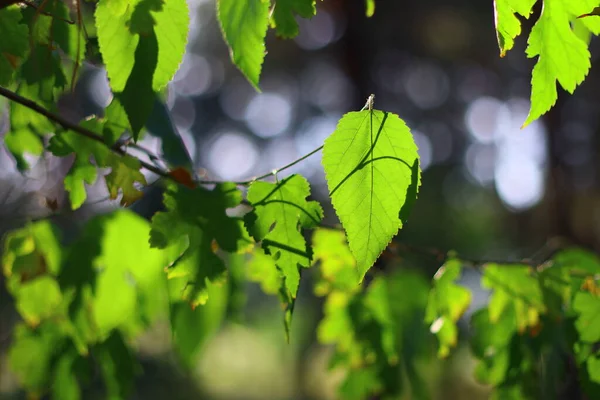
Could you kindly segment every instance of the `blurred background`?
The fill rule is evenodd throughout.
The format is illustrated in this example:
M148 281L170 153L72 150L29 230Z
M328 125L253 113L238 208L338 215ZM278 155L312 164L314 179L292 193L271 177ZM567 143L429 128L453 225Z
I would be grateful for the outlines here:
M533 61L525 57L525 38L519 38L513 50L500 59L495 35L493 1L378 0L374 17L366 19L363 1L329 0L317 3L318 13L312 20L299 20L300 35L292 40L280 40L270 31L267 38L267 54L261 77L262 94L255 91L231 62L216 19L214 0L188 0L191 10L191 26L186 56L168 91L167 105L198 170L209 179L244 180L280 167L321 145L344 113L362 108L368 95L375 93L375 108L399 114L411 128L419 149L424 178L417 203L396 242L444 251L453 250L467 258L511 261L536 256L555 238L600 251L600 210L598 140L600 98L595 89L600 84L595 66L572 97L560 90L558 104L541 120L521 129L529 109L530 77ZM285 343L278 300L262 294L258 285L248 284L243 315L207 337L190 373L180 367L170 348L168 327L160 325L139 341L143 373L137 381L135 398L280 399L336 399L335 388L342 376L326 368L331 349L317 344L314 330L322 313L322 300L314 297L308 275L297 303L291 345ZM2 148L0 152L0 234L23 225L27 220L50 217L64 229L73 232L89 217L118 207L118 202L110 202L102 181L89 188L88 204L72 213L61 183L70 161L46 155L28 160L34 167L24 175L19 173L11 156ZM460 347L447 361L432 360L425 369L433 398L456 399L487 398L487 389L474 383L468 349ZM61 99L61 113L74 120L102 112L112 99L104 69L86 64L75 92ZM5 359L16 314L3 285L0 294L0 397L20 396ZM323 203L327 224L338 222L329 201L319 153L284 173L301 173L311 181L313 197ZM413 267L428 281L440 264L438 259L398 249L377 263L383 269ZM160 193L150 194L132 208L149 217L160 207ZM463 282L477 290L472 310L486 301L487 294L479 289L478 276L464 275ZM140 144L158 154L161 140L147 135ZM56 214L47 206L47 199L56 199L59 210ZM591 41L593 65L598 55L597 41ZM0 123L2 133L8 127L5 113ZM86 19L91 22L93 8L87 7ZM525 21L524 32L529 32L532 21Z

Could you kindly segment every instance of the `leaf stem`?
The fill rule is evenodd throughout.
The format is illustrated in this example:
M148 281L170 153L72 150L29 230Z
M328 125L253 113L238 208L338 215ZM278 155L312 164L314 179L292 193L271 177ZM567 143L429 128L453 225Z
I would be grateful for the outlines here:
M323 144L317 148L297 159L289 163L282 167L275 169L268 173L261 175L250 180L245 181L235 182L238 185L246 186L252 183L252 182L265 179L289 168L306 159L323 149Z

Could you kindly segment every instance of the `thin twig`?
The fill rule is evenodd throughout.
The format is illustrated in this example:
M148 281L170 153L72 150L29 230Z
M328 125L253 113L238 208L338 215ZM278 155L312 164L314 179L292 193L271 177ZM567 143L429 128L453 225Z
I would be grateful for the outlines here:
M287 169L308 158L322 149L323 149L323 144L317 148L295 160L280 168L275 169L268 173L259 176L249 180L244 181L234 182L238 185L245 186L250 184L255 181L265 179L271 176L275 176L278 173Z
M109 146L102 137L94 132L89 130L69 121L66 119L47 110L31 100L23 97L3 87L0 87L0 95L6 98L22 105L44 116L48 119L60 125L66 129L71 130L78 134L86 137L107 147L115 153L121 156L125 156L129 154L117 145L113 146ZM164 178L175 180L167 172L157 167L142 160L138 160L143 168L156 174Z

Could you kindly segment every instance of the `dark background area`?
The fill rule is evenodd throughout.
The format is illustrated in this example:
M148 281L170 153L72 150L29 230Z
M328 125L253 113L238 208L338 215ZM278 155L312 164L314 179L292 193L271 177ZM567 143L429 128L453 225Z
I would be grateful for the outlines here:
M232 65L215 17L213 0L191 0L192 26L185 60L170 86L167 104L199 171L210 179L243 180L280 167L319 146L345 112L361 109L368 95L375 93L375 108L399 114L412 129L420 152L423 174L419 198L405 227L396 239L400 243L446 251L451 249L468 258L512 261L527 257L542 258L554 243L570 243L600 251L600 223L598 138L599 121L598 72L594 67L572 97L560 89L558 104L542 119L520 130L528 112L532 61L525 57L526 37L520 37L506 57L500 59L495 33L492 1L378 0L374 17L366 19L363 1L326 0L318 3L318 15L309 21L299 20L301 34L294 40L281 40L269 32L259 95ZM239 399L336 398L333 389L340 376L326 372L325 365L331 350L314 344L314 331L322 304L311 296L310 284L304 284L294 322L295 339L289 347L284 342L277 300L263 296L255 285L248 286L246 326L229 325L213 338L191 374L177 367L168 347L169 335L164 326L155 328L141 343L140 358L145 366L134 398L204 398ZM0 234L23 225L29 219L50 217L72 235L88 217L116 208L100 182L90 187L88 204L72 213L61 184L70 162L47 155L32 159L34 167L24 176L18 173L10 156L2 149L0 156ZM428 367L437 399L486 399L486 391L471 379L472 360L461 347L451 359ZM111 97L104 71L87 64L75 92L60 101L63 114L75 120L104 109ZM10 343L11 328L17 318L4 286L0 292L0 397L16 391L15 382L8 371L4 355ZM323 203L327 224L338 222L328 199L319 153L283 174L299 172L311 180L313 197ZM411 265L430 277L440 265L436 258L401 249L377 264L382 269ZM160 208L160 193L151 193L133 207L145 216ZM159 141L147 135L141 145L158 152ZM53 217L44 199L57 199L60 209ZM477 276L464 275L464 281L478 291ZM539 12L539 4L536 13L523 26L527 35ZM474 308L487 298L481 290L474 297ZM591 41L593 65L597 57L597 41ZM2 117L3 132L9 127Z

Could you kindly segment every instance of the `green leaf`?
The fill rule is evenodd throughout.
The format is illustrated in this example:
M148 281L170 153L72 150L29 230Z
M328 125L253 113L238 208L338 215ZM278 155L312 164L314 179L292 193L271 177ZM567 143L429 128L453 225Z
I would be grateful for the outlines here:
M579 333L579 338L581 341L594 343L600 341L600 298L588 292L581 291L576 294L574 300L573 307L578 315L575 325L576 328Z
M55 279L49 276L43 276L21 285L14 295L16 299L16 307L23 318L29 325L36 326L43 320L61 312L58 309L63 300L59 285Z
M111 146L115 144L127 130L131 130L129 123L127 114L119 99L113 98L110 104L105 111L104 123L102 131L103 137L106 143Z
M11 82L15 71L20 65L22 61L29 49L29 30L27 26L21 23L21 10L16 6L12 6L0 10L0 37L3 38L0 42L0 85L5 86Z
M135 376L139 373L140 368L121 334L114 330L106 341L100 345L95 353L100 365L102 374L105 382L108 396L109 399L127 399L133 388Z
M182 138L175 125L171 119L170 114L165 104L157 97L155 97L153 110L146 124L147 134L161 139L161 155L163 160L167 162L171 169L178 167L182 167L193 171L193 162Z
M97 180L97 170L95 166L88 163L88 161L83 161L78 157L65 177L64 182L65 191L66 189L69 193L69 197L72 209L75 210L82 206L87 197L84 184L92 185Z
M517 329L522 333L528 327L533 327L538 324L540 313L545 313L546 309L539 280L532 276L532 267L525 265L509 265L487 264L484 270L482 281L482 285L486 288L493 289L493 293L489 304L489 315L492 322L498 321L503 313L508 309L514 309L516 316Z
M456 284L455 281L460 278L462 267L462 263L458 260L454 259L450 259L435 273L433 287L430 292L425 319L426 322L431 324L431 332L436 334L440 342L438 354L441 358L449 355L450 349L457 345L458 333L456 323L468 308L471 302L472 296L469 290Z
M226 271L224 263L213 251L213 240L224 251L235 252L245 248L250 240L239 219L227 216L226 210L241 204L242 196L233 183L218 184L212 192L201 187L190 189L172 184L169 185L164 195L164 201L167 211L156 213L152 219L152 228L150 236L150 243L152 247L164 248L171 246L183 249L169 268L168 274L169 278L186 277L187 282L183 289L183 295L194 307L208 301L208 284L222 284L225 279Z
M313 263L320 262L320 278L315 285L315 293L320 296L326 295L334 290L339 290L349 292L360 290L358 274L356 268L356 262L348 246L344 233L341 231L326 229L315 229L312 240L313 246Z
M112 158L111 167L111 171L106 177L106 181L111 199L117 199L120 190L122 190L122 197L120 203L123 206L130 205L141 197L144 194L133 185L137 182L143 185L147 184L145 177L140 171L141 166L139 160L130 156L125 156L121 157L116 157Z
M69 352L65 351L55 365L53 375L52 394L54 399L77 400L81 399L81 392L77 378L77 367L76 363L78 355L73 351Z
M509 348L511 340L516 332L516 325L515 314L513 310L509 310L498 319L493 322L488 308L483 308L475 312L471 319L471 326L473 333L470 342L473 353L480 361L475 370L475 375L480 382L496 385L504 381L506 375L510 365L510 353Z
M23 324L18 324L14 330L12 343L8 356L11 369L17 376L22 385L30 391L34 393L41 393L48 385L51 374L51 367L52 359L59 349L62 336L53 324L44 324L39 328L34 330L29 328Z
M171 305L170 318L173 344L179 357L183 362L185 366L191 369L196 365L197 357L201 352L202 347L210 337L216 333L226 315L228 301L227 294L227 288L225 285L219 286L213 285L208 287L208 295L211 301L206 304L202 307L192 308L188 302L177 302Z
M62 250L60 246L59 235L57 231L49 221L39 221L23 228L9 233L4 240L4 250L2 256L2 263L4 275L8 278L15 277L21 282L25 282L36 277L49 273L53 275L57 275L61 269Z
M87 223L79 238L71 247L59 280L62 288L66 291L74 290L78 292L73 303L70 307L73 314L77 310L81 311L92 328L92 332L85 333L85 326L75 321L83 336L94 335L85 339L92 342L97 338L102 341L114 329L135 333L159 316L166 314L166 293L163 269L168 259L163 251L149 248L147 240L150 230L150 224L138 215L126 210L119 210L113 213L96 217Z
M51 138L49 149L54 155L62 157L75 153L76 157L73 165L65 179L65 189L69 192L71 204L73 209L80 207L86 199L86 195L84 183L91 184L96 180L97 167L110 168L111 172L105 177L106 184L111 199L115 199L122 193L120 204L125 206L129 205L141 197L143 193L135 187L136 182L144 186L146 182L144 175L140 171L141 166L139 160L130 156L122 156L111 152L107 146L71 131L67 131ZM88 120L81 124L85 128L94 132L102 132L104 128L100 120ZM95 164L90 161L93 156Z
M298 35L299 31L295 16L296 14L303 18L310 18L316 15L316 0L277 0L274 7L272 24L276 29L277 35L283 38L292 38Z
M293 175L276 183L271 183L259 181L253 182L248 190L247 198L254 208L254 212L246 215L245 221L249 231L257 241L262 241L262 246L273 258L284 276L285 286L294 299L296 296L300 280L299 267L309 267L311 258L307 244L301 232L301 228L311 228L316 226L322 219L323 212L318 202L305 200L310 194L309 183L301 175Z
M248 263L247 270L248 280L259 283L264 293L272 295L278 294L284 282L282 275L277 266L274 259L270 255L266 254L262 248L258 247L252 252L252 258Z
M529 37L526 53L529 58L539 56L532 74L531 108L524 125L531 123L549 110L555 103L557 99L556 81L568 92L573 93L575 89L585 78L590 68L590 53L586 43L577 36L573 31L571 23L576 17L589 11L592 7L598 5L594 1L588 0L573 1L569 0L546 0L540 17L533 28ZM600 32L600 21L590 19L585 21L586 27L596 34Z
M375 12L375 0L365 0L365 6L366 10L365 12L367 17L369 17L369 18L373 16Z
M135 52L135 63L130 76L122 92L115 94L125 109L131 128L134 140L138 140L140 131L145 124L152 110L155 93L152 86L153 75L158 63L158 51L159 53L157 38L154 32L151 30L149 34L141 37Z
M153 108L154 93L164 88L174 75L182 60L185 49L189 24L189 12L186 0L139 0L115 3L114 1L103 0L99 2L95 13L98 41L108 75L111 87L114 92L122 93L119 97L127 113L135 140Z
M409 129L399 117L393 114L376 110L347 113L339 122L337 128L330 137L325 140L322 160L333 205L340 220L346 231L351 250L357 262L358 273L361 280L406 220L408 210L414 201L420 182L417 148Z
M135 52L141 36L149 35L152 30L155 34L158 46L158 50L156 70L152 72L152 82L151 86L154 91L160 90L171 80L178 68L184 54L189 24L189 11L185 0L138 0L130 1L100 0L95 14L98 40L112 89L116 92L122 92L133 71L135 60Z
M511 50L514 45L514 39L521 34L521 22L515 14L518 14L526 18L530 16L533 6L537 0L494 0L495 22L498 43L500 50L500 56L504 57L507 51Z
M600 383L600 358L596 356L593 356L588 358L586 363L588 374L590 378L591 381L598 383Z
M225 39L230 49L233 62L241 71L253 86L258 90L259 79L265 55L265 38L269 23L269 0L249 0L245 1L231 0L217 0L217 16Z

